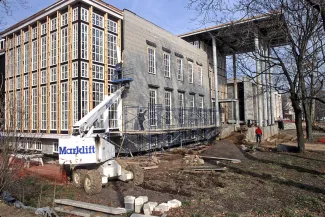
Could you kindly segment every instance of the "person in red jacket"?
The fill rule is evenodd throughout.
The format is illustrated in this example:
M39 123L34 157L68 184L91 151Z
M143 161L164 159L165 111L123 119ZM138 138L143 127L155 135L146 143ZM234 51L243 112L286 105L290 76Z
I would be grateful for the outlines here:
M256 141L259 145L260 144L262 135L262 129L260 127L259 125L255 132L256 136Z

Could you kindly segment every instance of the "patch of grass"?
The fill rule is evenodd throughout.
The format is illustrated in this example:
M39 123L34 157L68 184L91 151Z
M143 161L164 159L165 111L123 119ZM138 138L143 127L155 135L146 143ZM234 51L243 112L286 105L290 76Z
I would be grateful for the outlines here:
M189 201L182 201L182 207L187 207L191 205L191 202Z
M240 215L235 213L228 213L227 212L226 217L240 217Z
M304 207L306 207L310 210L316 211L319 212L323 212L325 211L325 207L323 207L322 203L318 200L318 198L311 197L301 195L303 196L300 196L296 197L296 202ZM320 197L319 199L322 200Z
M295 217L296 215L295 216L295 211L289 208L284 208L280 214L279 216L282 217Z

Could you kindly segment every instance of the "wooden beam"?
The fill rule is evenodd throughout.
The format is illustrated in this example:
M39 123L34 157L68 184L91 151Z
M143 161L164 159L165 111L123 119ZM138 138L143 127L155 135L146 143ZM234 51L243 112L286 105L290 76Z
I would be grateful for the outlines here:
M68 120L68 133L70 134L72 133L73 117L73 105L72 84L72 51L73 53L72 46L72 40L73 36L72 25L72 8L70 4L68 7L69 24L68 22L68 55L68 91L69 89L68 96L68 105L69 109Z
M61 53L61 48L60 44L61 38L61 27L60 29L61 23L61 14L58 10L57 13L57 133L60 134L61 132L61 112L60 114L61 108L61 93L60 95L61 86L60 88L61 82L60 83L61 76L61 59L60 61Z
M51 20L49 16L47 16L47 53L47 66L46 70L47 78L46 84L47 90L47 110L46 114L47 120L46 133L50 133L51 116L50 112L51 104L51 99L50 84L50 80L51 74L50 69L51 61L51 54L50 31L50 26Z
M92 24L93 26L92 19L93 9L92 5L89 9L89 30L88 39L89 39L88 43L89 47L88 46L89 68L89 110L90 112L93 108L93 85L92 68L93 61L92 58Z

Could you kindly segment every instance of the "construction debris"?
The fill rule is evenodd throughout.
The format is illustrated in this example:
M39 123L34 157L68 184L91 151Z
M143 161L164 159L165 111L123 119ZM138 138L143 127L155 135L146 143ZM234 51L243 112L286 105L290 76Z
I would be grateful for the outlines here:
M187 165L195 166L196 165L204 165L204 160L202 159L197 155L186 155L183 159L183 163Z
M164 212L168 212L169 211L169 207L167 203L162 203L160 204L154 208L154 211L164 213Z
M181 201L174 199L175 200L171 200L167 202L167 203L170 209L171 208L176 208L181 207L182 204Z
M202 166L200 167L190 167L184 168L184 171L225 171L228 169L225 167L221 168L213 166Z
M241 163L241 160L237 159L223 158L218 157L204 156L200 156L201 158L206 159L218 160L222 160L231 161L233 163Z
M142 169L146 170L157 169L159 167L157 166L150 166L148 167L142 167Z
M154 209L158 204L157 202L149 202L145 204L144 203L143 210L145 215L151 215L151 214Z
M142 210L144 203L148 202L148 197L146 196L139 196L139 197L135 199L134 204L135 209L134 207L134 209L136 213L140 213Z
M124 198L125 209L128 211L129 211L133 212L135 208L135 197L133 196L127 196L125 197Z

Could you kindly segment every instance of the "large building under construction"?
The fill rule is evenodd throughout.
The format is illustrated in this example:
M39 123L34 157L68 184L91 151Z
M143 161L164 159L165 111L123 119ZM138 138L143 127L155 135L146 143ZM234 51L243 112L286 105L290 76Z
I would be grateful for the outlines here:
M108 109L101 119L96 122L96 132L102 132L109 128L111 142L118 146L123 145L124 150L141 151L153 147L158 147L214 138L220 130L227 117L226 107L230 103L236 125L241 120L248 121L239 117L239 104L236 78L234 82L234 95L229 97L227 85L226 58L231 52L219 42L230 36L211 37L211 32L219 31L219 27L193 32L178 37L131 12L127 10L120 10L100 0L61 0L28 18L1 32L0 63L0 70L5 80L5 94L6 100L5 126L8 131L15 131L21 138L37 138L30 142L21 142L21 148L32 149L50 154L58 153L58 139L72 134L72 126L103 100L105 96L114 92L117 88L109 81L114 80L116 65L123 60L123 77L132 79L129 90ZM259 101L256 118L260 124L264 126L274 124L274 117L272 97L267 90ZM142 111L146 111L146 120L141 131L137 115ZM255 48L245 47L238 47L238 53ZM271 101L268 107L262 107L262 101ZM266 17L253 22L265 22L270 18ZM268 31L262 26L264 33ZM233 49L231 55L237 51Z

